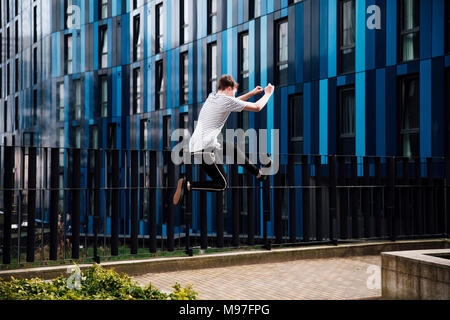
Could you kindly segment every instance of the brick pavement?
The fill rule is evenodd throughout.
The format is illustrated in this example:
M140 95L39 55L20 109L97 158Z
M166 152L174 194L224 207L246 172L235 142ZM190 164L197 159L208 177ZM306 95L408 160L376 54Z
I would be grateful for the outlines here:
M199 292L198 298L204 300L329 300L377 298L381 298L381 289L368 289L367 280L371 274L367 273L367 268L371 265L381 267L381 256L367 256L340 258L318 259L308 259L285 262L226 267L150 274L134 277L135 280L142 284L151 283L162 291L172 291L171 287L176 281L183 286L191 282L195 291Z

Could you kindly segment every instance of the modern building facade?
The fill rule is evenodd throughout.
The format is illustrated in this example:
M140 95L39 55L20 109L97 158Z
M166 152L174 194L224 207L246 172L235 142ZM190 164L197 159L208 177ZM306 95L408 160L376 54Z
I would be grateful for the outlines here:
M228 121L228 128L280 129L280 154L292 154L378 156L441 157L450 154L450 0L129 0L0 0L0 119L0 138L3 145L79 148L170 150L177 142L169 140L173 129L187 127L192 134L195 120L209 93L215 90L220 74L232 74L240 84L240 92L271 83L277 85L274 97L261 113L233 114ZM215 230L215 195L209 194L207 199L209 233ZM144 207L140 216L139 232L146 235L148 226ZM158 205L160 231L164 233L163 213L166 207ZM198 228L199 214L195 206L193 214L193 229ZM229 190L224 210L231 210L232 198ZM89 174L85 170L81 184L89 185ZM158 186L164 186L164 172L158 175ZM121 233L126 233L130 226L125 222L121 227ZM120 216L127 216L124 199ZM61 166L65 160L64 149L61 149ZM126 171L121 169L120 178L125 180ZM61 182L67 173L62 171ZM102 208L102 216L109 216ZM83 204L89 200L82 196Z

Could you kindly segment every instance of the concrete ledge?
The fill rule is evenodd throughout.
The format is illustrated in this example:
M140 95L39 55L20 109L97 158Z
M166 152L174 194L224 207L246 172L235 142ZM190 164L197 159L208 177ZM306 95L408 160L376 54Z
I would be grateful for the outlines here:
M203 255L199 255L191 257L155 258L100 263L104 267L133 276L149 273L157 273L186 270L233 266L240 265L256 264L289 261L304 259L313 259L356 256L377 255L382 252L389 251L450 248L450 239L434 239L432 240L412 240L391 242L385 241L332 245L323 245L293 248L275 249L268 251L254 251L223 253ZM11 276L17 279L31 278L38 277L42 279L53 279L61 275L68 276L67 270L69 266L63 266L43 267L0 271L0 279L9 280ZM79 264L81 270L89 268L91 264Z
M393 299L416 300L421 299L446 300L450 300L450 260L439 256L442 255L450 255L450 249L436 249L432 250L424 250L389 252L385 252L381 253L382 261L382 299Z

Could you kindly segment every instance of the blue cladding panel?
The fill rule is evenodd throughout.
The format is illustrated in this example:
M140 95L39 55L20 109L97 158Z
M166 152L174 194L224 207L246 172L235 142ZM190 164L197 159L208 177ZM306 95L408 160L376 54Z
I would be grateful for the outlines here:
M337 73L337 0L329 0L328 3L328 78L335 77Z
M365 70L365 65L366 43L365 35L366 33L366 0L356 0L356 53L355 51L356 57L356 65L355 69L357 73Z
M366 102L366 73L356 73L355 89L355 93L356 111L355 117L356 129L356 156L366 156L366 147L365 145L366 141L365 124L366 118L365 114Z
M376 70L376 126L376 154L380 156L386 156L386 71L384 68Z
M391 66L396 64L397 60L397 4L395 0L387 0L386 7L386 62L387 66Z
M431 70L431 60L426 60L421 62L420 67L420 134L420 155L423 157L431 157L431 148L432 144L431 137L431 90L432 83Z
M320 102L319 125L320 123L319 130L319 144L320 142L319 153L322 155L328 155L328 80L326 79L320 81L319 104Z
M431 39L432 45L432 57L442 56L444 54L445 18L445 0L434 0L429 2L433 3L432 4L432 32L431 36L432 40Z

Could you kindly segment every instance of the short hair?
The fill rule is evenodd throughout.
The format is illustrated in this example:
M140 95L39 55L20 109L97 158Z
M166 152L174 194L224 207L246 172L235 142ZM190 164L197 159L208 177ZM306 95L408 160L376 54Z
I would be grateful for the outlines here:
M231 75L224 75L220 77L218 81L218 90L225 90L229 87L232 87L233 89L237 89L239 85L234 79Z

